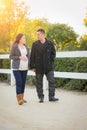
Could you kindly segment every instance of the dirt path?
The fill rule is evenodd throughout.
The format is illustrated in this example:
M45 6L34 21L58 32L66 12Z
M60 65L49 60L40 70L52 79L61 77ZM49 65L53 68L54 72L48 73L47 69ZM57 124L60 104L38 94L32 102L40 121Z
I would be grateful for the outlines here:
M0 83L0 130L87 130L87 95L86 93L72 92L61 90L57 90L56 93L57 97L61 98L60 99L60 101L55 103L48 102L48 93L46 89L45 92L45 102L42 104L39 103L38 100L36 93L35 88L26 88L26 92L25 97L28 101L28 103L23 105L24 106L19 106L16 101L15 94L15 87L11 87L7 85L9 84Z

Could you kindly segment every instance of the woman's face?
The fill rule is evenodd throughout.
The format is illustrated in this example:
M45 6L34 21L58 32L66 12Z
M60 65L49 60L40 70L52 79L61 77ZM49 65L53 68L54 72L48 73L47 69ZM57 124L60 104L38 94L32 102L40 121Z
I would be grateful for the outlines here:
M20 40L21 45L22 44L26 44L26 40L25 36L22 36Z

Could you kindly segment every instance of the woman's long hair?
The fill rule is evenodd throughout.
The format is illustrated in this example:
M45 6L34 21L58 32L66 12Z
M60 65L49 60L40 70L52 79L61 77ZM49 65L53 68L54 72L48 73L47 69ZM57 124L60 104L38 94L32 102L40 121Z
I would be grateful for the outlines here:
M20 40L24 35L25 34L19 33L16 37L14 42L12 43L15 44L15 43L19 44Z
M19 44L20 40L24 35L25 34L19 33L16 37L14 41L10 46L10 48L12 48L14 44Z

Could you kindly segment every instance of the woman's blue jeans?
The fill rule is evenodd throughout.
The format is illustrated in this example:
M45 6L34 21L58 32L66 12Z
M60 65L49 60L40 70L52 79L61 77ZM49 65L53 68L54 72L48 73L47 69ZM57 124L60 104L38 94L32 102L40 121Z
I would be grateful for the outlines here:
M14 78L15 76L16 86L16 94L20 94L24 93L26 80L28 70L27 72L27 70L23 71L17 70L13 70Z

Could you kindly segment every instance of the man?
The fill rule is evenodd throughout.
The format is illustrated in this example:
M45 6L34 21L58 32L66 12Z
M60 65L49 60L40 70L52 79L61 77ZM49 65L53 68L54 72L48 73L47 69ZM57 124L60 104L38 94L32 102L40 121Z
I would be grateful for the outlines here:
M38 31L37 29L37 39L38 39L37 41L33 43L31 52L30 61L30 67L32 70L33 71L36 73L36 88L38 96L40 100L39 102L41 103L44 102L43 86L43 78L44 74L45 74L49 83L49 101L57 101L60 99L56 98L55 97L55 90L54 75L53 64L55 57L56 54L55 49L53 43L45 38L45 31L43 29L39 29Z

